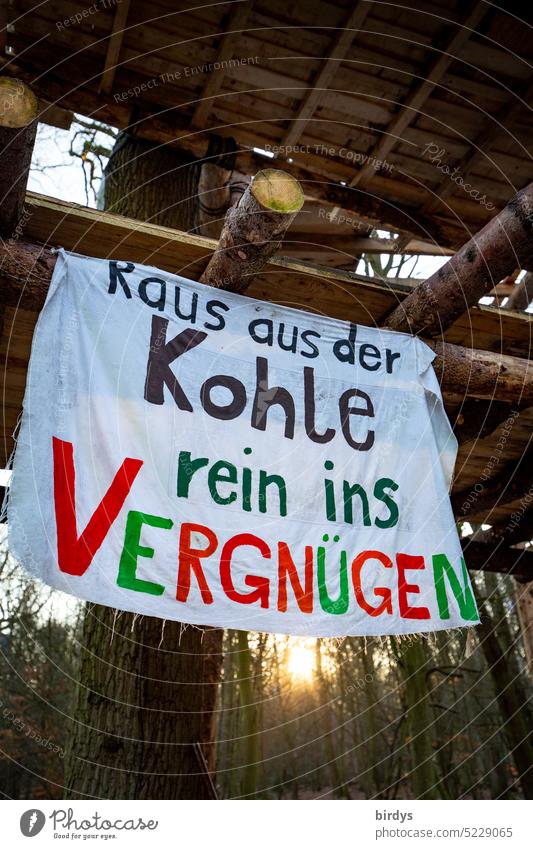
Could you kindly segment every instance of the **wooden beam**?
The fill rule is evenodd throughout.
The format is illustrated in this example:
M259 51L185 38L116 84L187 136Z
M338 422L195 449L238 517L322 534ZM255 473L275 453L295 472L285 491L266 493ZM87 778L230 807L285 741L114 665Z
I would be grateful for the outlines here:
M281 143L283 147L294 145L300 138L304 131L307 123L314 113L320 102L325 96L326 92L338 71L341 63L349 51L356 33L363 25L371 9L372 3L367 0L359 0L347 16L344 23L340 25L327 58L309 88L295 116L291 121L287 131Z
M482 119L480 129L471 143L468 151L456 164L454 170L460 175L463 180L467 179L480 160L486 160L491 149L498 140L509 136L509 128L513 123L524 111L523 101L530 104L533 99L533 77L529 82L522 98L517 99L516 95L494 115ZM431 214L455 191L456 183L446 175L435 195L430 196L421 208L424 214Z
M510 574L521 583L533 581L533 552L523 549L510 548L502 544L496 545L490 545L472 540L469 536L461 540L465 560L469 570Z
M278 168L289 171L301 184L307 198L321 204L328 209L334 208L348 216L358 216L371 226L405 234L453 248L461 242L465 229L459 222L465 218L459 203L451 207L449 219L445 220L419 214L422 197L411 205L388 199L376 191L368 192L340 185L339 180L346 177L345 171L326 157L315 157L312 169L283 161L275 162ZM171 144L191 153L199 159L204 159L208 147L209 131L191 130L191 121L183 110L141 104L133 117L131 103L115 102L99 95L87 86L79 86L65 92L64 83L47 74L45 81L38 79L31 85L37 95L58 103L64 108L78 112L82 103L84 112L97 120L122 128L130 127L138 136L163 144ZM255 154L251 148L257 144L257 137L245 127L221 125L215 128L217 134L226 137L234 137L243 148L238 154L238 169L251 174L265 165L265 159ZM33 74L21 72L22 78L33 79Z
M25 240L55 247L60 246L90 256L119 259L154 265L161 269L198 280L216 246L214 240L148 223L141 223L122 216L85 207L29 192L25 202L30 216L25 227ZM393 278L385 280L290 259L277 255L271 259L265 271L252 284L249 295L267 301L275 290L277 302L321 312L336 318L345 319L348 314L356 324L380 323L411 290L403 282ZM496 352L504 350L513 356L530 357L532 317L527 313L517 313L477 304L475 309L462 317L444 333L445 341Z
M441 268L423 283L395 309L385 322L386 327L398 331L432 336L440 334L471 306L492 289L509 271L517 266L524 267L533 262L533 182L511 200L503 210Z
M434 369L443 390L471 397L485 399L492 401L506 401L510 403L529 405L533 404L533 361L490 352L477 350L436 340L424 339L425 343L434 350L437 356L433 363Z
M64 130L69 130L74 119L74 114L71 110L66 110L54 104L48 103L41 99L39 102L39 111L38 118L39 122Z
M518 460L507 464L503 471L486 481L480 480L474 485L452 495L452 507L456 516L465 521L482 517L485 523L492 524L490 514L492 510L520 499L527 493L530 501L533 488L533 450L531 446Z
M386 129L379 142L369 155L376 160L384 160L401 138L402 134L413 120L417 118L422 107L441 80L450 66L457 59L457 54L470 37L490 8L489 4L482 0L475 3L467 18L459 23L458 30L454 24L454 32L441 51L439 56L433 63L422 81L417 81L404 103L400 105L399 111ZM359 170L350 183L351 186L365 188L369 184L376 172L372 165L368 164Z
M115 13L103 71L99 87L99 93L108 94L111 92L118 62L130 6L130 0L121 0L116 9Z
M319 245L336 250L343 250L355 254L367 253L376 254L399 254L427 256L452 256L455 252L451 249L442 248L420 240L409 240L402 249L398 240L373 237L362 237L347 233L336 234L333 224L329 232L304 232L300 231L292 232L290 241L291 245L301 244Z
M519 405L511 406L507 403L492 400L466 399L461 402L459 412L453 422L453 429L460 446L479 439L483 439L493 434L500 425L512 416L522 411Z
M217 95L221 89L226 73L225 65L233 58L236 45L246 26L253 4L253 0L233 0L231 12L215 63L223 66L208 73L208 78L205 84L193 115L192 122L193 127L202 128L206 126Z
M513 310L526 310L533 300L533 272L527 271L519 283L514 285L507 302L504 309Z
M518 522L506 520L493 523L489 529L483 530L477 529L473 536L476 540L482 542L492 545L498 544L503 540L506 545L510 546L533 541L533 508L525 511Z

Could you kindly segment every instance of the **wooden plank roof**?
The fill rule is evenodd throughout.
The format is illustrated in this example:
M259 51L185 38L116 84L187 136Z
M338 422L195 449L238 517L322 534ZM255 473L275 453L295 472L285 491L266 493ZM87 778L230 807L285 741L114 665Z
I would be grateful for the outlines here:
M293 158L295 166L323 176L331 188L347 182L351 209L365 206L370 198L384 201L383 214L391 204L419 218L427 212L438 227L440 245L456 247L467 239L533 177L530 153L533 43L523 27L516 27L510 9L452 0L401 5L387 3L310 0L304 4L277 0L235 0L231 2L190 6L180 0L132 3L123 25L125 4L102 4L93 15L75 0L19 0L9 11L11 26L6 38L12 55L1 60L7 72L20 74L46 100L122 127L134 125L137 132L166 142L185 135L201 156L202 129L233 136L243 150L296 142L296 152L279 151L279 159ZM443 172L445 166L468 179L468 192ZM385 161L377 168L364 159L370 156ZM117 19L120 23L122 40L117 37Z

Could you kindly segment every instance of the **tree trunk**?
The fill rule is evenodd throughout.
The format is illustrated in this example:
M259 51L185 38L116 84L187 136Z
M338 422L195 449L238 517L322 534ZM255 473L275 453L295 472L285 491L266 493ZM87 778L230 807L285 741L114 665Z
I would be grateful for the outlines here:
M518 780L526 799L533 799L533 741L532 718L528 703L528 698L515 656L517 639L511 635L504 607L500 602L495 578L491 575L485 575L485 583L488 598L482 605L480 612L480 623L477 629L481 647L486 660L503 722L503 731L518 773ZM494 609L490 612L488 600Z
M239 697L242 720L242 737L244 760L241 764L240 775L240 794L248 799L254 798L257 791L257 783L260 755L260 747L258 715L258 705L254 704L255 699L252 660L252 654L249 644L247 631L237 630L238 654Z
M520 622L525 654L529 676L533 681L533 582L522 584L515 581L515 591L517 606L518 617Z
M120 799L190 799L213 798L213 786L197 744L201 744L210 770L214 769L215 706L222 659L222 630L204 629L123 612L119 614L106 606L87 604L83 628L82 658L66 772L67 797L80 795ZM105 204L115 212L164 225L186 229L194 226L198 169L196 163L176 150L160 148L130 137L121 137L106 170Z
M430 701L430 683L428 679L428 672L430 665L430 655L428 647L419 639L412 640L403 651L400 643L401 658L399 664L403 677L405 687L406 713L406 730L411 756L411 768L409 777L415 799L436 799L443 798L442 788L435 761L435 751L433 746L434 722Z
M19 80L3 76L0 80L0 235L9 238L18 238L23 224L21 220L23 213L26 188L37 128L38 101L31 89Z

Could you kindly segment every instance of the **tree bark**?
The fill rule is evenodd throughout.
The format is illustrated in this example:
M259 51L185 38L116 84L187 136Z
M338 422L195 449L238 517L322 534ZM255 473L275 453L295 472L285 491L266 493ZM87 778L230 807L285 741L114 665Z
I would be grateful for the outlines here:
M31 89L19 80L0 76L0 235L7 238L15 238L19 236L18 228L22 218L26 188L37 128L38 102Z
M515 591L517 606L518 617L521 625L521 631L529 676L533 681L533 579L528 584L515 583Z
M67 797L85 796L121 799L190 799L213 798L213 787L196 744L201 743L210 770L214 768L215 707L222 660L222 630L199 628L123 612L115 619L115 611L102 605L86 605L83 629L82 660L71 734L71 745L66 764ZM195 162L182 156L179 151L162 149L125 136L112 155L106 171L105 200L118 213L183 229L193 226L198 169ZM48 270L51 259L46 253L29 269L27 281Z
M199 164L194 157L177 149L149 142L123 132L119 137L105 171L104 196L104 207L106 211L143 221L185 231L193 231L197 224L197 207Z
M463 397L469 396L494 401L506 401L515 405L525 405L533 403L533 361L487 351L473 349L445 342L423 339L438 355L432 363L443 390L459 394Z
M87 604L85 611L82 638L82 655L68 751L65 762L67 798L92 797L107 799L200 799L213 797L211 780L196 752L195 743L202 742L211 764L214 735L215 698L221 663L221 631L187 626L150 617L140 617L99 605Z
M528 703L528 698L514 654L517 639L512 637L502 606L491 615L486 600L481 607L481 620L476 630L492 679L496 697L503 721L503 730L519 775L519 781L526 799L533 799L533 741L532 718ZM490 602L497 604L496 585L493 577L490 581L487 575L486 582Z
M303 205L304 196L298 182L288 174L274 169L267 169L257 174L242 196L237 206L228 210L218 247L200 279L203 283L237 292L243 292L268 259L277 251L288 227Z
M502 278L518 265L527 268L533 258L533 183L518 193L496 217L491 221L438 271L422 283L397 307L385 321L384 326L393 330L432 337L441 334L471 306L477 303L480 297L492 290Z

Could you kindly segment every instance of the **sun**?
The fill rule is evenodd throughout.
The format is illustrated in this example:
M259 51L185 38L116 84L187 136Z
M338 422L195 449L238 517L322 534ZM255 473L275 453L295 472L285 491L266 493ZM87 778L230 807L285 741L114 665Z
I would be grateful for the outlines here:
M315 645L313 640L290 639L289 642L287 660L287 669L290 675L294 678L303 681L308 681L312 680L315 669Z

